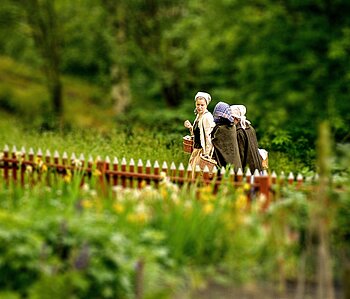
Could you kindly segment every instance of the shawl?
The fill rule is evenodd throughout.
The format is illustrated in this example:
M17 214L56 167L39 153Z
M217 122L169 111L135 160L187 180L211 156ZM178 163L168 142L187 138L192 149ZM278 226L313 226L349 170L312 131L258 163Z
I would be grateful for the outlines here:
M247 165L253 175L256 168L259 172L263 170L262 165L262 159L259 153L258 148L258 143L255 130L254 130L253 126L249 125L244 130L238 122L237 127L237 138L240 156L242 164L243 171Z
M230 124L230 125L225 124L221 125L217 124L214 128L212 132L212 141L214 148L213 158L217 161L219 167L226 167L226 165L232 165L236 173L239 168L242 168L239 152L236 133L236 129L234 125Z
M209 154L212 148L212 144L210 136L210 134L212 130L215 125L212 114L207 110L206 110L200 119L198 113L197 115L194 122L198 122L198 126L200 129L200 140L204 155L205 154Z

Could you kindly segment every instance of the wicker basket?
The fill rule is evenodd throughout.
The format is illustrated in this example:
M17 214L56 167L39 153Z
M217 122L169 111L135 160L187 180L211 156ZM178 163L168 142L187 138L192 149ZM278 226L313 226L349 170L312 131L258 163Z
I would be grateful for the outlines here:
M268 169L268 158L267 156L265 160L262 160L262 165L263 169L266 169L264 170Z
M268 169L268 152L264 149L258 149L258 151L262 159L262 165L263 169L266 169L264 170Z
M213 170L214 166L217 166L217 161L207 156L205 156L202 154L200 154L200 156L199 165L202 171L204 170L205 166L207 166L209 170L210 174Z
M187 135L183 137L183 151L186 153L191 154L193 150L194 136Z

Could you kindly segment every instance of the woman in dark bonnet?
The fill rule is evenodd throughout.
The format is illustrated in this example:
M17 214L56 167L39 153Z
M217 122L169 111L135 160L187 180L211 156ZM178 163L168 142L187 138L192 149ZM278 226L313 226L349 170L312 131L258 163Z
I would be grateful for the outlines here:
M214 120L215 126L211 134L212 142L214 148L213 157L217 162L219 168L229 165L233 166L235 171L242 167L242 166L239 154L239 150L237 141L236 130L234 123L234 119L232 115L230 107L227 103L219 102L215 107L213 113Z

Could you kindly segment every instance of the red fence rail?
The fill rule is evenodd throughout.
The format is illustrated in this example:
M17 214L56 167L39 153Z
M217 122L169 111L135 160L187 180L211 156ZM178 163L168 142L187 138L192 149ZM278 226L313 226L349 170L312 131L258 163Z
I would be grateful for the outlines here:
M29 180L32 185L44 179L49 186L52 172L55 180L60 178L69 179L74 173L79 172L83 174L83 180L91 178L92 175L96 175L103 189L119 185L125 188L142 188L148 185L158 187L159 182L166 178L172 182L181 186L185 184L209 184L214 183L217 188L220 186L224 174L232 185L236 187L244 184L248 184L250 189L259 194L263 194L266 198L266 205L267 207L273 194L273 185L288 183L290 185L295 184L297 188L303 184L304 178L299 174L296 178L291 172L287 179L282 172L278 179L275 172L269 174L265 171L261 176L257 171L252 175L249 170L245 174L240 170L236 173L231 169L228 175L222 171L211 174L205 169L202 174L199 168L195 170L195 178L192 178L192 170L189 165L186 169L181 162L178 168L172 161L170 168L165 160L160 168L157 160L152 167L150 160L144 165L140 159L136 166L133 158L128 164L124 157L121 162L115 157L112 163L108 156L103 160L98 156L94 162L91 155L86 163L83 153L77 159L74 152L69 159L65 151L61 158L57 151L55 151L53 157L48 149L44 156L40 148L35 155L33 148L30 148L28 155L23 147L19 152L14 145L11 152L8 146L5 146L3 151L0 155L0 176L7 184L11 181L19 184L23 186Z

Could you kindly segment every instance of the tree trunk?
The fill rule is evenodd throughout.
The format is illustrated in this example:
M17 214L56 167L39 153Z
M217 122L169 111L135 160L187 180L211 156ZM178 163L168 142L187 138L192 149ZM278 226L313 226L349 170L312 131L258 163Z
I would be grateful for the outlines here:
M51 100L53 104L53 114L60 125L62 125L63 105L63 99L62 84L59 78L58 77L56 81L52 83L50 90L51 94Z
M114 65L111 72L112 81L111 92L111 97L114 104L114 111L116 115L123 113L131 102L130 95L129 79L127 71L120 66Z
M127 11L126 4L122 1L119 2L104 0L103 3L109 16L111 25L114 32L116 49L116 53L114 59L114 63L111 67L111 81L112 83L110 95L114 105L114 111L116 115L124 112L131 102L131 97L129 77L128 67L124 59L127 55L128 50L126 41L127 32L127 28L126 24L127 20Z
M61 37L59 33L59 27L57 14L55 8L55 2L50 0L40 1L34 0L19 2L26 11L28 23L31 28L33 39L43 61L43 67L45 74L47 83L48 91L50 95L52 111L52 114L55 119L55 124L59 124L62 125L63 107L63 102L62 83L60 77L60 71L61 55L60 51Z

